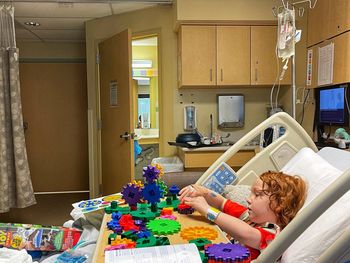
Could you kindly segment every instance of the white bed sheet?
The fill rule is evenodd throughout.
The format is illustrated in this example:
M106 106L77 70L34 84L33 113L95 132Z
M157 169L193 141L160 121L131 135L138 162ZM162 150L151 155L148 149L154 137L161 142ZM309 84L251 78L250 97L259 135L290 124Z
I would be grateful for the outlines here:
M317 262L318 257L335 241L348 226L350 218L349 209L350 211L350 191L336 202L326 211L308 228L296 240L283 254L281 262L285 263L304 262ZM328 158L329 154L333 160L338 159L337 162L342 164L344 159L349 157L350 153L337 149L324 150L321 155L317 154L309 148L303 148L292 158L282 170L288 174L301 176L309 183L308 196L303 209L343 173L328 162L323 158Z

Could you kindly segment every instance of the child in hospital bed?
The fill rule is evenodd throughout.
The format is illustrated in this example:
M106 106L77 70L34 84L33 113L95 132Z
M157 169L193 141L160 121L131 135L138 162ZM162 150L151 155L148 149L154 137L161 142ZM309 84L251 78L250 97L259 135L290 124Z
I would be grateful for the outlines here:
M274 238L295 216L304 203L306 196L306 184L300 177L287 175L281 172L276 172L268 171L259 176L251 188L251 196L247 198L248 208L227 199L213 191L198 185L191 185L184 188L180 191L180 200L186 204L191 206L210 220L216 223L220 228L242 244L246 245L249 249L251 253L251 259L257 258L261 250L265 248Z

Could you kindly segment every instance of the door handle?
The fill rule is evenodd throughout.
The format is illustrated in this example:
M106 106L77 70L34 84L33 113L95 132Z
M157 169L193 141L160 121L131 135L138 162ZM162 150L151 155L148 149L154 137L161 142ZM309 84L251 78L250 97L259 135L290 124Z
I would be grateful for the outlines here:
M120 138L122 138L126 140L133 139L135 138L135 133L131 133L125 132L125 133L120 135Z

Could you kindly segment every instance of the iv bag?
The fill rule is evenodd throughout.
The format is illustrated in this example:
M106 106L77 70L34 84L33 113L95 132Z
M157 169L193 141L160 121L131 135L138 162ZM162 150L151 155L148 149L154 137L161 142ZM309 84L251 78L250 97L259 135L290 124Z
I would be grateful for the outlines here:
M280 13L278 15L278 30L277 45L278 57L283 59L284 60L294 55L295 53L295 37L294 39L295 33L295 10L285 9Z

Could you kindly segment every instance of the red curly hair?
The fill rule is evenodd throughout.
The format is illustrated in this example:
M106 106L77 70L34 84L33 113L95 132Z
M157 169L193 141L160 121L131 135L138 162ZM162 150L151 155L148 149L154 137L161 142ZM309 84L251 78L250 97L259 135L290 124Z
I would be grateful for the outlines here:
M307 186L304 180L298 176L292 176L279 172L269 171L260 175L260 179L262 180L263 184L263 190L265 194L269 196L270 202L270 208L275 214L279 222L279 226L283 229L296 215L305 202Z

